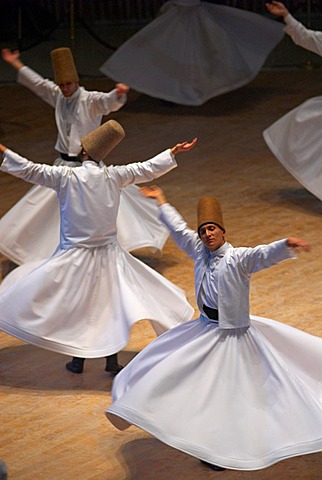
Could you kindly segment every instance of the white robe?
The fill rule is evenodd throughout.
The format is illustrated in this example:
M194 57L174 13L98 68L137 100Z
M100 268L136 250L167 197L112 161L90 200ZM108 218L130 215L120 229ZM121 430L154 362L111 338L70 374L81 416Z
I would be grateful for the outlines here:
M256 14L235 8L212 4L198 0L168 1L163 5L158 16L118 48L100 68L103 73L116 81L124 81L133 89L150 96L183 105L199 106L211 98L239 88L255 78L270 52L283 37L283 27L277 22Z
M321 135L322 125L322 96L309 99L283 116L266 129L263 133L263 137L271 151L281 163L297 180L301 184L309 191L319 199L322 200L322 164L321 159L322 139ZM286 15L285 20L286 24L285 31L292 39L296 44L319 55L322 55L322 32L311 30L306 28L291 15Z
M59 207L55 193L36 185L0 219L0 252L18 265L33 261L45 259L53 253L59 241ZM18 73L18 82L30 90L55 109L55 116L58 133L55 147L57 151L74 157L78 154L82 137L99 126L103 116L120 109L126 101L126 95L122 95L118 100L115 89L110 92L87 91L81 86L70 99L63 96L58 86L53 82L43 77L25 65ZM131 185L122 190L117 222L118 226L118 239L123 248L128 251L147 249L153 253L160 253L168 237L168 233L158 218L158 211L156 203L142 196L137 186ZM54 164L63 164L72 166L76 164L57 159ZM130 235L128 225L133 227Z
M312 98L290 111L275 122L263 132L263 137L271 151L284 167L296 178L298 182L319 199L322 200L322 163L321 159L322 143L322 96Z
M194 310L187 301L183 292L169 281L122 249L117 240L116 220L121 190L125 186L135 182L147 182L159 177L177 165L170 149L145 162L123 166L98 166L93 162L84 162L80 168L34 164L7 149L1 169L29 181L54 190L59 198L61 220L60 243L54 255L44 261L28 263L17 268L0 284L0 329L29 343L60 353L86 358L102 357L120 351L128 342L131 325L142 319L150 319L158 333L191 319Z
M117 428L124 429L133 424L145 430L167 444L205 461L227 468L239 470L258 470L292 456L322 451L322 339L275 321L249 315L247 327L242 313L238 314L237 304L242 312L247 300L242 298L248 290L251 273L271 266L289 256L285 240L252 248L234 248L228 245L209 255L195 232L189 229L174 210L163 205L162 215L175 240L196 262L195 275L199 306L200 288L206 265L214 282L219 274L218 291L210 284L206 290L213 290L212 307L218 305L219 321L212 321L203 312L199 318L166 332L147 346L122 370L113 383L112 404L107 410L107 416ZM227 328L227 312L228 298L232 307L231 328Z

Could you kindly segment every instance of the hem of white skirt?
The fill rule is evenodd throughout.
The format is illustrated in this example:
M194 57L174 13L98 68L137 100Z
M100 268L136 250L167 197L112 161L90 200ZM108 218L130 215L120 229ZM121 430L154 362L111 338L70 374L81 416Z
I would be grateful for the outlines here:
M91 350L81 349L58 343L53 341L38 337L28 332L22 331L11 325L0 322L0 329L6 333L15 337L25 342L44 349L52 351L56 353L83 358L99 358L114 354L122 350L127 345L129 338L118 344L103 349L95 350Z
M318 188L316 188L306 181L289 165L285 159L276 148L271 139L267 130L263 131L263 136L268 146L274 155L279 161L282 165L300 184L307 190L315 196L320 200L322 200L321 190Z
M233 84L224 86L223 87L205 95L204 97L196 99L188 99L182 98L178 99L175 94L173 97L169 92L160 92L145 88L144 86L142 87L131 80L129 82L131 89L135 90L140 93L155 98L165 101L174 103L180 105L189 106L193 106L197 107L202 105L211 99L224 94L238 89L246 85L252 81L257 75L261 67L255 72L251 73L248 77ZM118 76L106 66L102 66L99 70L104 74L110 78L114 80Z
M31 344L57 353L83 358L98 358L107 356L119 352L128 344L130 336L130 327L128 333L122 342L115 345L109 346L99 349L82 349L42 338L18 328L2 320L0 322L0 330L21 340ZM190 320L193 314L191 310L193 311L192 307L188 304L185 310L184 314L182 314L181 319L176 322L176 324L167 327L157 319L148 318L143 314L134 321L131 326L142 320L148 320L151 322L155 322L161 326L161 330L168 330Z
M263 469L288 458L320 452L322 449L322 438L282 448L279 450L271 452L265 456L260 458L248 460L244 459L220 457L213 452L190 443L181 438L173 437L169 436L150 423L147 419L137 412L121 405L113 405L107 409L106 415L113 425L113 415L122 419L129 423L129 426L134 425L144 430L164 443L185 453L193 456L201 460L229 469L250 471ZM114 425L117 429L117 419Z

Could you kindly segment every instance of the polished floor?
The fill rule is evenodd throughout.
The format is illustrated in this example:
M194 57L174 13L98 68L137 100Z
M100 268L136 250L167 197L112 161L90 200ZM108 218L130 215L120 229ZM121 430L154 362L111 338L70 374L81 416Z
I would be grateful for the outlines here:
M165 105L155 99L131 91L127 105L113 116L126 129L126 138L111 155L111 163L125 163L144 159L181 141L198 136L198 145L191 152L178 156L178 168L159 180L170 202L176 206L191 226L195 226L195 205L201 195L214 194L221 199L229 241L235 245L254 245L289 236L299 236L312 243L312 252L254 275L251 292L251 313L282 321L315 335L322 336L321 310L322 298L321 280L322 260L322 203L307 191L281 166L268 149L262 138L262 131L276 119L309 97L319 95L322 89L322 71L299 69L291 71L264 71L249 85L239 90L212 100L198 108ZM105 418L104 411L110 405L112 379L104 370L104 359L87 361L83 375L77 375L65 372L66 357L31 346L0 332L0 459L6 461L10 480L193 480L219 478L227 480L322 480L322 453L289 459L264 470L252 472L225 471L214 472L201 465L196 459L168 447L135 427L125 432L116 431ZM0 87L0 142L35 161L51 163L55 157L53 147L56 133L52 110L22 87L9 83ZM168 240L161 258L142 256L143 260L185 290L190 301L195 308L192 262ZM0 177L0 217L29 189L28 184L2 173ZM121 362L125 364L155 337L149 322L143 321L133 328L130 343L120 355ZM98 78L82 82L90 89L110 90L113 85L108 79ZM1 256L2 275L6 273L8 262Z

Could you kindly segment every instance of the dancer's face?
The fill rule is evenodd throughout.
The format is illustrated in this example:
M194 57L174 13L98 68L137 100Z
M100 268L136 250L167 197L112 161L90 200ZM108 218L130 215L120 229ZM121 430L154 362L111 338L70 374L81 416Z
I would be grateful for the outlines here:
M205 246L212 252L216 250L222 246L225 242L225 233L217 225L209 223L204 225L200 228L199 233L200 238Z
M65 82L67 83L63 83L59 84L59 87L62 93L65 97L69 97L73 95L78 88L79 87L79 83L77 82Z

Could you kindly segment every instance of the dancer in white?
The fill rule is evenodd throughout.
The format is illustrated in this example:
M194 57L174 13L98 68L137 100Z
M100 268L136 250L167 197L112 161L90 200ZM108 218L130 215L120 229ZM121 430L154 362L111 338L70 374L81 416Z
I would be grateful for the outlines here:
M0 285L0 329L29 343L60 353L76 357L65 368L75 373L82 373L85 358L107 357L106 370L115 374L119 371L116 354L127 344L132 324L143 319L150 319L158 334L190 319L194 311L187 301L183 292L169 281L124 250L118 243L116 222L121 189L136 182L147 182L168 172L176 166L175 154L193 149L196 141L181 143L144 162L118 166L105 166L103 162L108 163L108 154L124 136L124 131L118 123L111 120L81 139L82 149L79 158L82 163L81 167L53 166L32 163L0 144L0 150L3 154L1 170L21 178L29 182L52 189L58 197L61 221L60 242L54 255L43 261L27 263L13 270Z
M264 139L272 152L281 163L304 187L322 201L322 179L321 156L322 140L321 136L322 122L322 96L317 96L309 99L280 118L263 132ZM307 29L291 15L283 3L274 1L266 4L267 8L271 13L282 17L286 25L284 29L296 44L321 56L322 52L322 32Z
M248 11L198 0L175 0L164 3L158 16L118 48L116 52L101 66L100 70L109 77L115 80L123 79L132 88L147 95L178 104L196 106L201 105L211 98L239 88L248 83L255 78L270 52L283 37L282 27L278 22Z
M22 63L19 51L2 50L2 58L17 70L19 83L30 90L55 109L55 117L58 133L55 148L59 155L54 164L75 167L81 165L77 157L79 150L81 137L100 126L103 116L118 110L125 104L129 87L119 82L111 92L88 91L79 85L79 78L70 48L59 48L51 52L52 64L55 76L55 83L43 77ZM59 241L59 207L55 193L48 189L37 186L29 191L0 221L0 252L18 265L28 262L46 258L53 253ZM158 219L157 205L150 202L143 198L137 186L131 185L122 191L118 216L118 239L124 249L131 251L148 248L152 253L161 252L169 233ZM132 225L131 236L127 228L128 223Z
M203 197L198 204L198 233L189 228L178 212L167 202L162 190L155 186L143 188L144 194L159 200L161 218L170 230L173 239L195 262L195 288L200 317L167 332L152 342L128 364L114 381L112 392L112 403L107 412L108 419L120 430L134 423L167 444L200 459L213 469L257 470L266 467L286 458L322 450L322 339L275 321L249 315L249 295L251 274L295 256L295 252L308 251L310 247L304 240L291 237L255 247L234 247L226 241L225 227L219 201L213 197Z

